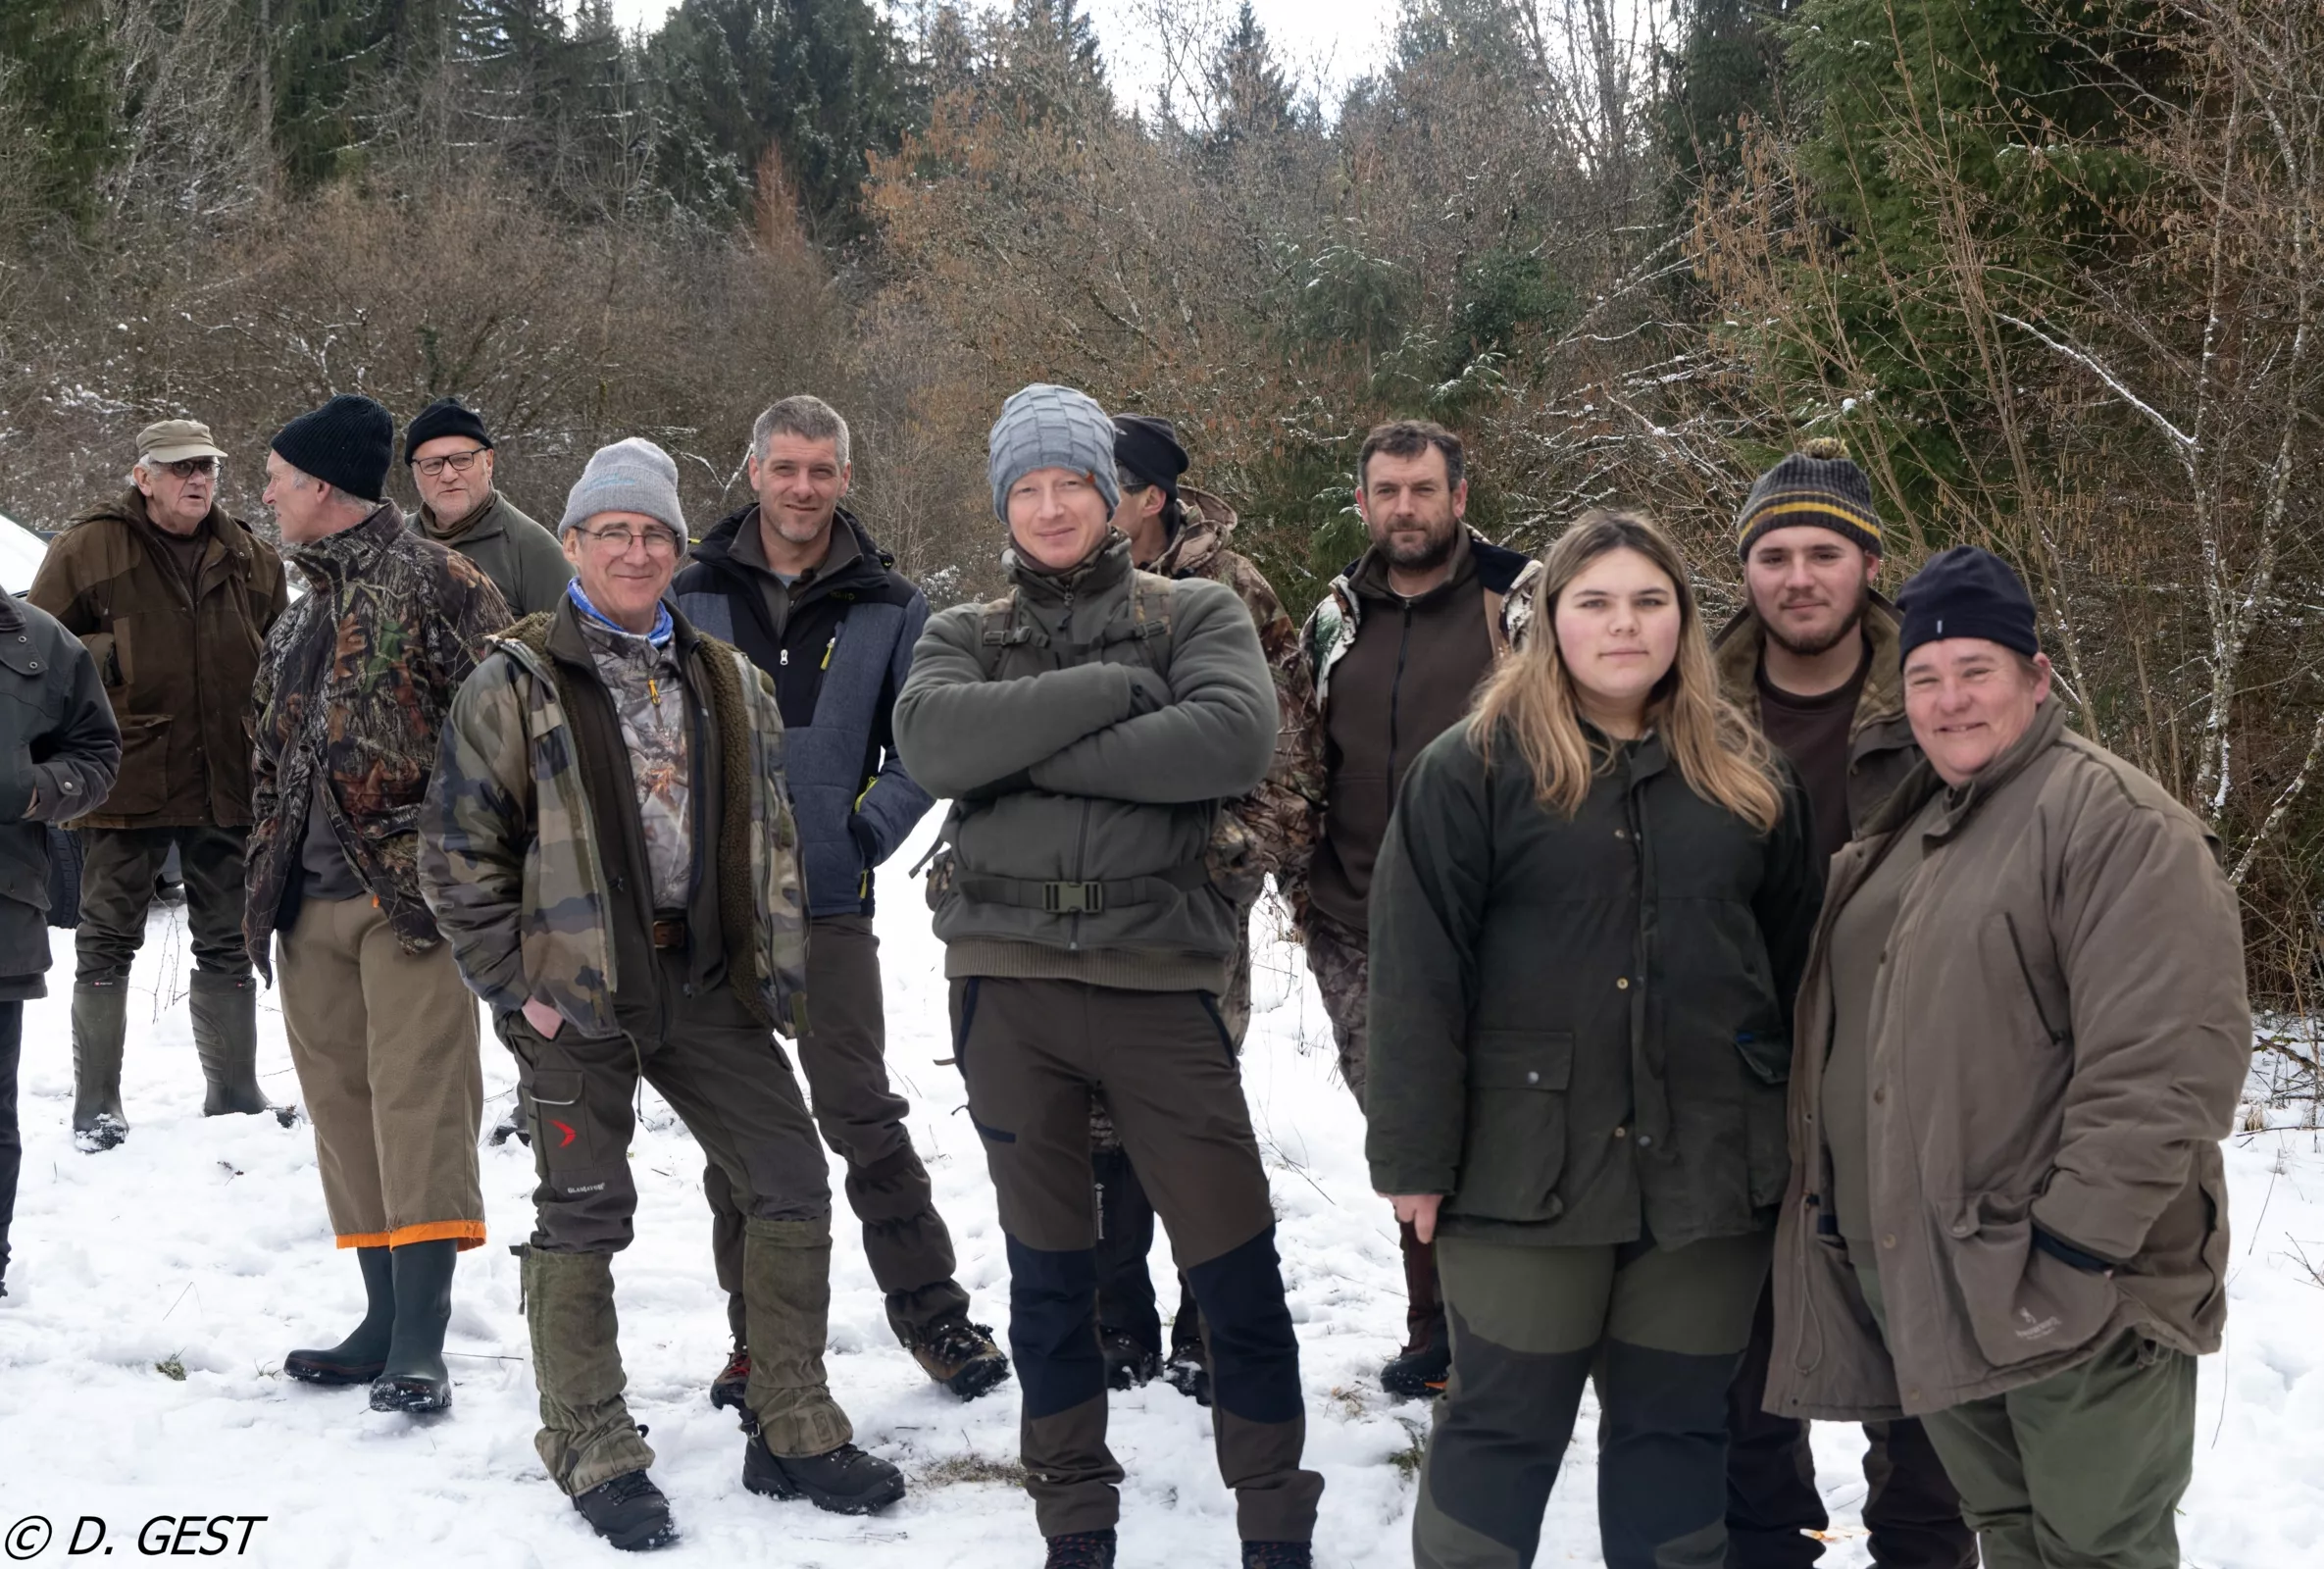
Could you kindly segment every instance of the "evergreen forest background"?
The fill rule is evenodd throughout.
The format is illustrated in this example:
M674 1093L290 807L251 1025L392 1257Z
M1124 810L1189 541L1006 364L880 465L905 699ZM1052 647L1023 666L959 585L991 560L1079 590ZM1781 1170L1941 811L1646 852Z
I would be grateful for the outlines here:
M659 26L624 32L603 0L9 0L0 7L0 511L51 530L122 481L136 427L169 415L207 419L232 452L226 500L255 521L264 442L284 418L341 389L370 392L403 418L445 391L480 406L501 439L504 488L544 516L601 441L645 433L678 455L696 531L749 498L739 471L751 416L778 394L819 391L855 424L858 512L939 604L995 582L983 438L1003 395L1032 379L1080 384L1112 408L1169 416L1295 615L1361 547L1348 472L1362 431L1394 413L1443 419L1471 440L1474 523L1532 549L1591 504L1644 506L1685 539L1715 612L1734 606L1733 511L1757 470L1809 435L1840 434L1872 475L1891 541L1891 588L1931 549L1980 541L2026 572L2077 723L2161 779L2214 827L2246 902L2255 993L2290 1010L2314 1006L2324 871L2324 555L2318 537L2324 366L2324 7L2302 0L1408 0L1386 36L1341 41L1344 78L1326 84L1288 62L1246 4L1134 0L1135 49L1116 50L1073 0L682 0ZM2277 1047L2312 1077L2316 1045L2287 1037Z

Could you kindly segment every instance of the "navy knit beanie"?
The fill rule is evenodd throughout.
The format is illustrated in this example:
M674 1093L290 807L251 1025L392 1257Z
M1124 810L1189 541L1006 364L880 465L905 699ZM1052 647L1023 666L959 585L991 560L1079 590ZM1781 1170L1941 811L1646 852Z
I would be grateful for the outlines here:
M1746 557L1755 541L1767 531L1786 527L1816 526L1838 532L1874 556L1883 553L1881 529L1866 475L1848 456L1844 442L1832 436L1812 439L1761 476L1749 492L1738 522L1738 554Z
M413 463L416 450L422 444L444 436L462 436L474 441L481 448L492 448L494 444L479 415L454 396L446 396L431 403L411 421L406 430L403 447L403 459L407 466Z
M361 499L380 502L394 447L393 420L386 408L362 395L339 394L320 408L292 420L273 438L272 449L297 470Z
M1937 640L1967 637L1988 639L2031 658L2039 652L2035 606L2024 583L2006 562L1991 552L1971 546L1955 546L1933 556L1898 592L1897 603L1903 614L1900 656L1908 656L1918 645Z
M1178 481L1188 466L1188 457L1169 421L1157 417L1137 415L1117 415L1112 418L1115 430L1114 454L1117 466L1148 484L1160 486L1170 500L1178 500Z

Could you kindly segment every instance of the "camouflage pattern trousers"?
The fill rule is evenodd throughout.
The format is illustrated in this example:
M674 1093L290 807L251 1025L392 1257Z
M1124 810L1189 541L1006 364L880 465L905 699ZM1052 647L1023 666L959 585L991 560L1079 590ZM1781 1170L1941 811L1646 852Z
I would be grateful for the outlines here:
M1360 1105L1364 1104L1368 1074L1368 936L1311 909L1306 922L1306 949L1309 967L1315 979L1333 1030L1341 1077Z

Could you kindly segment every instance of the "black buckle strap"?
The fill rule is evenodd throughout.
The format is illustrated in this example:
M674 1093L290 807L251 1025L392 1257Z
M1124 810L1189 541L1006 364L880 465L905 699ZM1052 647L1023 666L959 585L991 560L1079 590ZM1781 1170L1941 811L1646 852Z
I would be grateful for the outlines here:
M1105 909L1105 885L1101 882L1046 882L1040 885L1043 911L1052 914L1100 914Z

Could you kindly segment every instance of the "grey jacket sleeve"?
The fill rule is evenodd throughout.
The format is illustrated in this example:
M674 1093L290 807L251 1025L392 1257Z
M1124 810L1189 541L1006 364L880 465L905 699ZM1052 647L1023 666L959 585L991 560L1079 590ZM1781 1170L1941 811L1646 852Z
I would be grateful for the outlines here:
M52 674L69 680L72 690L56 728L29 740L21 783L33 803L25 810L25 796L11 796L5 821L66 822L99 808L116 780L122 749L119 730L92 656L72 637L53 637Z
M1175 584L1168 706L1122 720L1084 737L1031 768L1032 783L1041 790L1148 803L1173 803L1241 797L1262 783L1272 764L1281 718L1272 674L1247 608L1230 586L1204 580L1181 580Z
M2067 834L2052 913L2053 935L2067 981L2074 1064L2062 1106L2060 1140L2046 1189L2032 1206L2034 1223L2054 1237L2109 1262L2128 1261L2140 1252L2152 1224L2186 1186L2197 1145L2226 1138L2248 1068L2252 1038L2237 899L2201 832L2189 817L2099 795L2077 811Z
M969 603L933 616L913 651L910 673L894 705L895 747L912 779L934 797L953 797L977 791L1043 762L1094 731L1116 724L1134 710L1134 685L1128 667L1091 665L1003 682L985 682L978 651L983 626L982 607Z
M892 651L873 736L884 753L881 768L857 801L852 826L869 862L875 867L884 861L934 804L932 796L909 774L898 753L894 737L894 702L909 677L915 648L930 617L926 597L916 593L904 608L904 619Z

